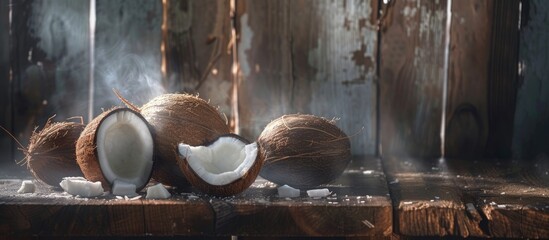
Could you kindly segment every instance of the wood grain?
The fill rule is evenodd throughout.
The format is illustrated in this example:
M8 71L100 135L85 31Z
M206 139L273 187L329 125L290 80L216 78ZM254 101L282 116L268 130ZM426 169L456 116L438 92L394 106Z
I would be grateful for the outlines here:
M512 1L495 1L493 13L494 15L494 24L492 32L490 70L490 78L488 87L489 121L489 133L487 145L487 153L489 157L500 158L510 158L512 153L511 148L513 137L513 131L517 93L519 37L519 22L520 12L519 8L520 0L514 0Z
M440 133L442 114L442 99L443 83L446 72L444 65L445 38L446 20L446 1L395 1L387 11L387 16L383 23L381 34L380 85L380 135L382 146L382 154L386 156L395 155L421 157L437 157L441 155L440 146Z
M198 93L202 98L210 100L213 105L219 106L219 110L230 119L232 118L231 95L233 79L231 71L233 57L230 46L231 38L231 22L229 1L213 0L188 0L184 1L168 0L168 9L166 37L166 49L167 75L163 85L171 92L179 92Z
M384 164L388 179L395 215L395 231L404 236L419 236L440 237L447 236L470 237L487 237L480 225L482 221L476 209L467 209L467 200L463 198L461 189L456 185L451 172L448 168L444 160L432 159L398 158L384 158Z
M223 235L254 236L269 236L273 237L292 236L338 236L387 237L392 234L392 211L385 176L382 171L379 159L371 157L356 157L344 174L333 183L326 185L319 186L319 188L328 188L333 194L326 198L314 199L307 196L304 189L302 189L301 197L292 199L279 198L274 184L261 180L256 181L251 188L239 195L222 201L216 199L212 205L218 219L216 223L216 232Z
M520 31L519 48L519 72L520 76L517 84L518 90L516 102L516 106L515 121L513 127L513 143L512 148L514 157L524 159L534 159L539 155L549 155L549 139L545 136L549 136L549 85L545 84L549 62L547 58L549 51L547 47L547 42L549 42L549 32L546 26L549 24L549 3L545 1L532 0L527 2L522 3L523 10L522 27Z
M489 67L491 52L491 46L493 11L493 1L452 1L452 22L450 34L450 44L448 90L448 97L446 113L445 156L450 157L482 157L485 153L486 141L488 134L488 100L486 96L488 89Z
M288 113L309 113L330 119L339 118L338 126L351 137L353 154L374 154L376 146L376 72L377 34L375 26L377 18L377 1L360 1L326 2L304 1L239 1L237 10L240 36L238 57L240 66L239 79L239 107L240 123L242 134L251 139L255 139L270 121Z

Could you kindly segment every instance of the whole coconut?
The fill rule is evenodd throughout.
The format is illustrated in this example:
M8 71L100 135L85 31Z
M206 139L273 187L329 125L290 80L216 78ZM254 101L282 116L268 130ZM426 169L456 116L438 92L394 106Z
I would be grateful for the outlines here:
M349 137L330 121L313 115L294 114L283 116L269 123L259 137L258 141L265 158L260 176L268 180L281 185L285 184L299 188L309 188L334 181L344 170L351 159L351 147Z
M157 159L153 175L154 179L166 185L181 187L187 187L191 185L186 179L179 167L177 163L178 154L177 152L178 144L182 143L194 146L202 145L211 142L221 136L230 132L229 127L224 119L218 111L204 100L198 97L187 94L164 94L153 99L140 108L141 113L154 129L154 139L156 144L155 151Z
M81 176L83 175L76 161L75 146L78 138L85 126L83 123L68 122L52 122L52 116L47 122L42 130L38 131L35 129L31 135L28 147L26 148L18 141L8 131L3 128L19 145L20 149L24 152L25 157L22 161L27 167L35 178L40 181L49 185L58 187L63 177L74 176Z

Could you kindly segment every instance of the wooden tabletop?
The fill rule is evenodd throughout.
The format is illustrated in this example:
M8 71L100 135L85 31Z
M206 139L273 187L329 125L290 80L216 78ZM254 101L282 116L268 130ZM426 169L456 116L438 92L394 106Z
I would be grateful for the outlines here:
M225 198L215 198L190 190L181 193L171 189L173 196L165 200L148 200L143 198L135 200L119 199L111 195L90 199L76 198L60 191L39 185L36 194L16 194L22 179L0 179L0 232L13 236L213 236L273 237L334 236L359 237L374 239L388 239L395 236L408 237L439 237L444 236L522 238L549 238L549 160L527 163L516 161L442 159L418 159L398 157L390 157L382 159L371 157L355 157L343 175L333 183L318 188L327 188L333 193L329 196L317 199L309 198L303 188L299 198L281 198L277 196L277 185L260 178L246 191L236 196Z
M114 195L95 198L77 198L39 184L36 194L16 194L17 190L21 184L21 179L0 179L0 232L15 236L199 236L227 236L231 235L246 236L363 236L377 239L392 236L392 205L380 159L371 157L356 157L342 176L333 183L318 188L328 188L333 193L328 197L316 199L308 197L304 190L299 198L280 198L276 195L278 186L263 179L258 179L248 190L234 197L218 198L191 192L175 193L169 200L148 200L143 198L135 200L117 199Z

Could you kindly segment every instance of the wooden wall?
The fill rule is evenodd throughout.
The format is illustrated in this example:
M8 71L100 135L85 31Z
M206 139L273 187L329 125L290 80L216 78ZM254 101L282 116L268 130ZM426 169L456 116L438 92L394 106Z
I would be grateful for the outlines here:
M438 158L444 153L450 157L509 157L513 139L513 153L520 157L531 157L547 148L546 141L539 141L547 130L543 78L546 4L541 1L531 1L529 21L520 37L520 57L523 68L515 114L519 36L518 27L519 1L451 1L425 1L397 0L384 4L376 0L309 1L270 0L262 1L236 0L233 10L231 1L215 0L97 1L96 14L94 112L120 103L111 92L113 86L138 105L163 92L187 92L199 94L220 109L244 136L254 140L268 122L286 113L309 113L332 119L351 137L353 154ZM22 140L27 139L34 126L41 125L54 113L59 121L71 116L87 116L90 68L89 1L48 1L26 0L13 2L12 36L2 34L0 40L1 54L0 59L1 97L3 117L0 124L9 128ZM0 30L5 33L9 27L6 14L9 1L2 0ZM0 142L4 153L15 147L4 135ZM10 67L13 71L12 81L7 72Z
M519 49L520 51L520 73L518 93L516 107L513 144L513 152L516 158L544 158L543 153L546 157L549 153L549 86L548 82L549 70L549 50L548 46L549 40L549 30L547 27L549 23L549 3L546 1L531 0L528 5L523 4L523 10L529 14L523 15Z

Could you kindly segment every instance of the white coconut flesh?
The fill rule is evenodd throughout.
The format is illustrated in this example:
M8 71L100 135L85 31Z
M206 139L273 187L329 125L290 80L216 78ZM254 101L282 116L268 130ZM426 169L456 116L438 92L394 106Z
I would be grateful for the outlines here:
M117 111L106 117L98 127L96 139L98 158L103 175L108 182L115 185L112 193L116 195L117 189L122 189L121 195L128 195L127 190L138 187L145 185L149 179L153 164L153 138L145 121L133 112L129 111Z
M185 144L179 144L179 149L180 155L184 157L188 163L189 167L203 180L209 184L219 186L231 183L243 177L253 165L256 160L258 150L256 142L248 144L236 138L228 136L219 138L214 143L208 146L192 146Z

